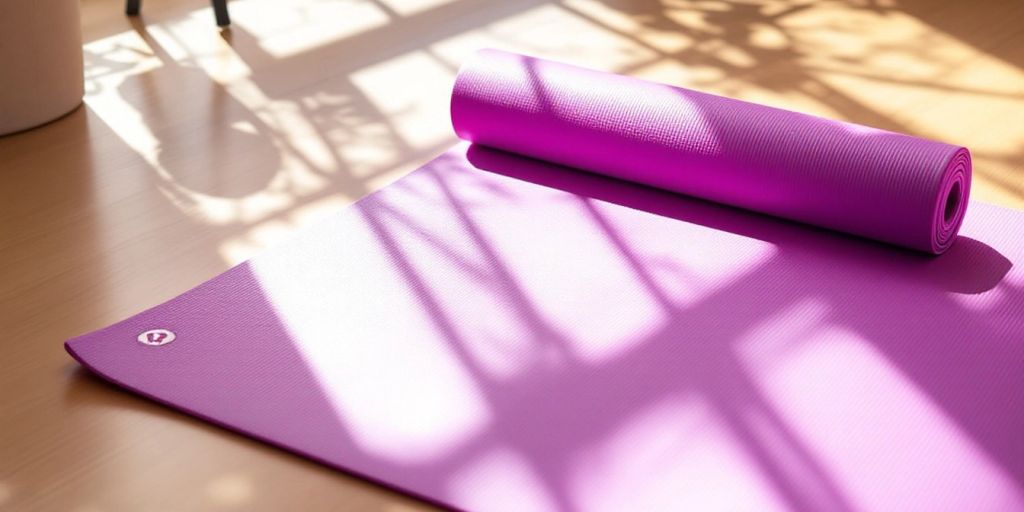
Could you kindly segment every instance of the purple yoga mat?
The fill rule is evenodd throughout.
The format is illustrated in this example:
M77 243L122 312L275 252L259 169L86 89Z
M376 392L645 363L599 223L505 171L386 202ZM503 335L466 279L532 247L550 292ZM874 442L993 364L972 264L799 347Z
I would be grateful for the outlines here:
M622 168L588 172L477 145L461 144L398 181L289 241L163 304L65 344L73 357L106 380L176 409L339 469L449 507L487 511L606 510L859 510L1000 511L1024 509L1024 238L1024 213L975 203L955 242L937 257L604 176ZM513 108L468 99L464 74L456 90L455 121L463 135L504 137L486 123L503 119L509 135L522 128L547 141L537 148L568 148L567 135L531 118L521 97L502 95ZM677 175L630 167L630 180L651 184L643 177ZM906 143L917 148L954 149L928 142ZM625 81L624 88L654 86Z
M963 219L970 189L971 159L966 148L693 91L495 50L483 50L460 69L450 106L455 130L462 139L527 156L761 212L938 254L950 248Z

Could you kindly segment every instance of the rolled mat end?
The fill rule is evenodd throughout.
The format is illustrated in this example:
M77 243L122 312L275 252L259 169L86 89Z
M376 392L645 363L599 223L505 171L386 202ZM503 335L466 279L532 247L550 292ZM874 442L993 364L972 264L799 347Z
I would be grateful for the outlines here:
M964 147L959 147L951 157L943 173L933 215L932 240L932 253L937 254L943 254L952 245L963 221L969 200L971 184L972 162L969 150Z

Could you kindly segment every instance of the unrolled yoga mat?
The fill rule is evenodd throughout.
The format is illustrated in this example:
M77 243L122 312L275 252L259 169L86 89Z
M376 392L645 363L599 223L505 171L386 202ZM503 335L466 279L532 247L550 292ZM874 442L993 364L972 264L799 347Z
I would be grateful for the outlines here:
M277 247L153 309L65 344L73 357L105 379L174 408L310 458L443 505L474 510L1016 510L1024 508L1024 239L1024 213L975 203L952 243L932 228L945 218L949 171L962 177L950 224L960 224L969 182L957 148L752 106L751 127L770 129L761 154L744 145L756 135L727 128L740 104L685 91L675 107L677 90L502 54L465 67L454 90L453 111L457 131L467 138L529 153L534 158L462 143L394 184ZM776 115L810 127L831 146L809 139L788 158L779 145L794 134L770 120ZM924 250L914 251L752 212L753 208ZM858 182L873 172L868 162L891 165L878 175L904 194ZM697 126L712 150L688 145L686 126ZM646 139L658 119L676 128ZM737 205L739 209L689 197L704 194ZM815 182L812 168L845 177ZM833 223L843 207L860 220ZM878 208L903 214L881 224ZM772 209L787 200L807 202L790 210ZM855 201L835 191L846 182ZM585 75L595 95L574 81ZM833 192L816 197L813 183ZM874 154L869 139L889 149ZM738 188L714 185L720 177Z

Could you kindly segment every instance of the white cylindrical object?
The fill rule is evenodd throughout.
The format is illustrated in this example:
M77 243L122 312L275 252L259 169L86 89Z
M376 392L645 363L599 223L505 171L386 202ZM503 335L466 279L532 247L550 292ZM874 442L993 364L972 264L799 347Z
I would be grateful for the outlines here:
M79 9L79 0L1 0L0 5L0 136L38 126L60 117L76 108L81 103L84 91L82 40Z

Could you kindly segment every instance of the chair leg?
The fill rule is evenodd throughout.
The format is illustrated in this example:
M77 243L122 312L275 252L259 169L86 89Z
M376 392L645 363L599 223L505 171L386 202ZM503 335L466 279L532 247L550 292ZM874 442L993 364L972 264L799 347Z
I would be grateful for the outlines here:
M227 0L212 0L213 9L215 14L216 24L221 27L224 27L230 25L230 19L227 4ZM137 2L141 0L133 0Z
M126 0L126 4L125 11L126 15L131 16L137 16L140 11L141 0Z

